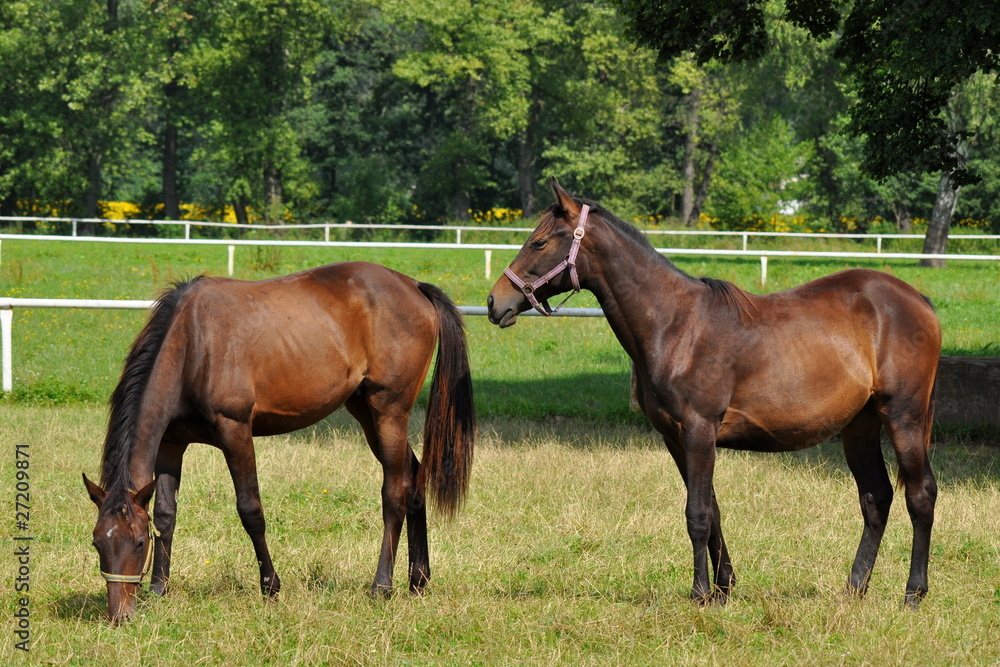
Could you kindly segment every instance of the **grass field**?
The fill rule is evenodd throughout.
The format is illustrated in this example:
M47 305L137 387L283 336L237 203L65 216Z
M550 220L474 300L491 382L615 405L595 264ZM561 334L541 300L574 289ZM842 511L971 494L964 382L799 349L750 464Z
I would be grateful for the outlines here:
M400 592L387 601L367 597L381 534L378 467L350 419L339 416L294 435L257 439L258 457L272 553L285 587L275 602L260 598L252 550L235 514L233 491L220 453L195 444L185 462L170 595L145 601L133 622L115 629L102 620L106 598L90 539L95 513L79 479L81 469L96 475L105 413L95 406L5 406L0 448L7 456L2 487L12 488L14 444L30 445L32 485L31 655L14 655L12 634L4 632L0 663L99 665L178 664L790 664L996 664L1000 657L1000 469L996 449L961 444L935 448L933 458L941 488L930 566L931 593L915 613L900 609L912 535L901 498L897 499L868 597L860 601L841 594L861 530L856 491L837 445L824 445L792 456L721 452L715 481L737 573L737 587L729 606L699 609L686 600L691 581L690 549L683 518L684 491L674 465L646 427L570 419L544 422L494 418L483 423L469 503L453 524L431 519L432 582L422 598ZM9 615L14 560L7 550L2 562Z
M916 613L901 610L912 535L902 498L897 499L868 597L860 601L841 594L862 528L856 489L836 443L785 456L720 452L716 481L726 535L737 571L737 588L729 606L700 609L688 602L692 565L683 514L684 490L674 465L648 424L628 412L628 360L603 320L525 318L502 332L481 318L468 318L469 338L481 431L469 503L453 524L431 519L432 582L422 598L400 593L385 601L367 597L381 538L380 472L356 425L343 413L290 436L257 439L258 461L272 553L284 586L278 600L266 604L259 595L252 549L236 515L232 486L219 452L196 444L185 460L170 596L146 601L133 623L114 629L102 620L106 598L90 537L96 513L80 482L80 471L96 477L106 417L104 405L145 312L17 310L14 324L15 392L0 400L0 449L7 457L0 478L10 512L0 535L14 536L15 446L26 445L31 455L31 654L16 651L11 630L0 644L0 664L747 664L997 664L1000 652L1000 449L955 434L942 436L931 453L941 489L930 564L931 593ZM149 298L169 280L204 272L225 274L226 248L3 242L0 295L30 297ZM920 270L907 262L869 264L893 272L936 300L949 354L995 354L1000 341L1000 268L992 264L953 263L943 271ZM239 248L236 277L259 278L344 259L374 260L443 287L460 305L482 305L493 281L482 277L482 252L284 249L260 252ZM675 262L688 273L724 278L759 293L756 261L690 259ZM780 289L847 267L845 262L772 260L767 290ZM15 561L9 549L0 559L6 609L13 614ZM494 253L494 277L514 254ZM596 305L581 294L570 305ZM411 424L417 443L422 415Z

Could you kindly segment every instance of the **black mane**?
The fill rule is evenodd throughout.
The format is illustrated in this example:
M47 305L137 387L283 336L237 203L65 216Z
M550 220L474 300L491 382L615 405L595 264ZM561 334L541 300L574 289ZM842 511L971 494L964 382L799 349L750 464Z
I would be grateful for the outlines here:
M588 205L592 213L598 215L623 235L638 245L654 254L668 267L675 272L691 280L695 279L677 267L666 257L656 251L645 234L635 226L619 218L597 202L574 197L573 201L578 205ZM702 277L697 280L707 286L718 304L736 312L741 320L752 319L756 308L749 293L732 283L724 280L707 277Z
M129 467L130 452L136 429L140 405L150 375L168 330L173 320L176 308L185 291L204 276L199 276L189 281L175 283L157 299L148 321L132 345L124 363L122 375L109 401L110 414L108 428L102 455L101 486L108 490L134 490Z

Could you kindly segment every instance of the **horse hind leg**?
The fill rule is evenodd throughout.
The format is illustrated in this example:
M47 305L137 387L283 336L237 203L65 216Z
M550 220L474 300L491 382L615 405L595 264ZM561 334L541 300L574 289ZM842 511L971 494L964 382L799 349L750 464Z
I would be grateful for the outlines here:
M369 400L380 401L381 397L370 398L360 389L345 403L348 410L361 425L370 448L383 468L383 485L382 490L384 533L376 575L371 588L372 595L383 595L391 593L395 559L405 517L407 529L409 576L409 591L419 593L430 580L429 552L427 536L426 506L422 496L418 496L415 487L419 463L408 441L408 410L391 417L393 411L373 410Z
M913 538L909 578L906 587L904 602L907 607L916 607L928 591L928 566L931 534L937 495L937 484L931 468L928 451L932 414L928 399L921 402L909 396L905 399L887 401L882 407L883 420L896 454L899 468L898 477L899 483L904 489L907 508L913 529Z
M727 602L735 582L734 571L722 532L720 511L713 486L712 495L712 505L713 513L711 529L708 545L710 558L713 566L715 589L712 596L714 601L723 604Z
M847 462L857 484L859 499L864 526L860 542L848 582L848 591L861 597L866 593L872 572L886 526L893 498L893 488L888 475L880 444L881 424L873 404L869 403L842 431L843 446Z

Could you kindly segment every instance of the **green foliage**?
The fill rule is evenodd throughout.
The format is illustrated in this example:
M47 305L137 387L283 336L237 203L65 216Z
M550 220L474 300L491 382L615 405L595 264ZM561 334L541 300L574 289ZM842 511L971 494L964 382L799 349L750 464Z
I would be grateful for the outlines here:
M995 5L991 0L977 0L957 6L947 0L874 0L846 5L839 0L791 0L784 2L715 0L694 5L680 0L615 0L628 20L629 31L638 42L657 50L662 58L671 58L693 50L700 61L737 62L760 59L775 41L774 36L787 22L805 30L814 38L825 39L844 22L837 40L836 56L844 61L857 99L851 110L851 130L864 141L864 153L861 166L865 173L879 180L900 172L952 170L959 185L972 182L960 145L965 138L964 128L949 127L944 117L951 96L976 73L994 73L1000 66L1000 23L996 22Z
M810 161L809 144L796 142L790 126L778 116L756 123L749 133L738 137L726 152L727 158L719 169L714 192L706 212L720 221L727 229L743 229L747 220L765 219L794 206L802 199L807 181L802 178L805 166Z

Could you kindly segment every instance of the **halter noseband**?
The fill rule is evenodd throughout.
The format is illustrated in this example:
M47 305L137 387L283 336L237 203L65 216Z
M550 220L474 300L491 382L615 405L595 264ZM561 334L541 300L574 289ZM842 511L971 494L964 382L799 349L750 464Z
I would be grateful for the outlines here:
M136 575L111 574L101 570L101 576L109 583L125 583L140 584L145 575L149 572L153 561L154 549L154 535L157 535L151 517L148 523L148 536L145 560L142 572Z
M585 234L585 226L590 209L589 205L583 205L581 209L578 224L573 233L573 240L568 256L551 270L533 283L529 283L517 276L509 266L505 268L504 273L519 290L523 293L535 310L544 316L548 316L558 312L571 296L581 291L576 265L576 258L583 238ZM534 292L557 276L568 267L574 290L554 309L548 308L547 304L541 304L535 296Z

